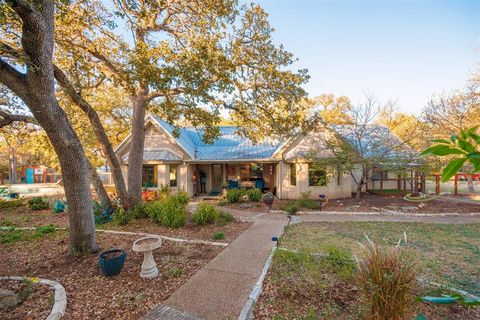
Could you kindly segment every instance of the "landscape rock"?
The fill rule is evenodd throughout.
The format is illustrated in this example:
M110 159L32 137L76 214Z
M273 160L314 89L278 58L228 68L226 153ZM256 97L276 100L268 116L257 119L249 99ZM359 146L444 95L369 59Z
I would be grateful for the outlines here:
M10 307L15 306L18 302L17 296L13 291L5 289L0 289L0 309L6 309Z

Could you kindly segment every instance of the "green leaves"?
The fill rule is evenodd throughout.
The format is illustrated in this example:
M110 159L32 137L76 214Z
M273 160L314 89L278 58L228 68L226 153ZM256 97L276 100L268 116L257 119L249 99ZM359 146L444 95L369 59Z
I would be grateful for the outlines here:
M480 136L476 133L479 127L475 127L461 130L459 135L451 135L450 140L444 139L435 139L431 141L437 144L424 150L421 154L424 155L447 156L455 156L455 158L449 162L442 172L442 180L443 182L447 181L457 173L464 165L468 160L473 166L473 172L480 172Z
M454 160L450 161L444 169L442 173L442 182L446 182L447 181L457 173L463 166L467 159L465 158L461 158Z

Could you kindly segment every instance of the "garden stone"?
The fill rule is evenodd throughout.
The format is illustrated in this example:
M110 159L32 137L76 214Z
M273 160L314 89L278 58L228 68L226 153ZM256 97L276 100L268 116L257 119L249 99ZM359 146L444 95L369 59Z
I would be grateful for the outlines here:
M10 307L15 306L18 302L17 296L13 291L5 289L0 289L0 309L6 309Z
M253 204L251 203L242 203L238 206L241 208L245 209L252 208L253 206Z

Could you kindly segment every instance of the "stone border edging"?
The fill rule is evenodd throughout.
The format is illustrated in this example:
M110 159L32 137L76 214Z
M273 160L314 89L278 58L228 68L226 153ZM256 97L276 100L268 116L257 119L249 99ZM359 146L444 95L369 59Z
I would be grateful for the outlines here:
M252 289L248 299L244 305L238 318L238 320L248 320L252 318L252 312L255 305L261 293L262 293L263 283L269 270L271 266L274 254L276 250L276 243L271 252L257 281Z
M358 211L360 212L352 211L301 211L301 215L313 215L317 214L334 215L359 215L392 216L415 216L419 217L452 216L480 216L480 212L470 213L409 213L394 211L387 211L380 212L374 211ZM271 210L270 213L288 214L286 211L278 210Z
M202 244L206 245L210 245L226 247L230 244L229 243L217 242L210 241L204 240L193 240L177 238L165 236L146 233L140 232L136 232L122 231L103 229L96 229L96 232L101 232L114 234L127 235L136 235L144 237L153 236L158 236L165 240L170 241L184 243Z
M55 281L46 279L38 279L29 277L15 276L3 276L5 277L0 277L0 279L11 280L16 280L21 281L27 279L35 283L39 283L47 285L53 288L55 293L54 300L54 304L51 311L46 320L56 320L60 319L64 316L66 308L67 302L67 297L66 292L63 286L59 283Z
M95 232L101 232L114 234L127 235L150 236L158 236L165 240L170 241L184 243L188 243L199 244L219 246L228 247L229 243L220 242L216 242L204 240L197 240L193 239L193 240L177 238L165 236L146 233L140 232L136 232L122 231L103 229L96 229ZM15 230L36 230L36 227L0 227L0 230L6 230L4 231ZM63 231L68 229L66 228L57 228L56 226L55 230L61 230Z

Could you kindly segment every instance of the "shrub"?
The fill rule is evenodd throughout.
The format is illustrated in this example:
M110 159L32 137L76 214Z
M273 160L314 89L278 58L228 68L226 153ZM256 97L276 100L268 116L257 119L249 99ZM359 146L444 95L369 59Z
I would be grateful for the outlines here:
M243 189L230 189L227 191L226 198L229 203L236 203L240 201L241 197L245 195L245 190Z
M218 218L219 217L219 213L216 208L211 205L207 203L202 203L200 204L199 204L192 217L194 222L198 225L205 225L214 223Z
M164 208L164 203L166 199L162 200L158 200L146 203L143 207L143 210L148 218L155 222L161 222L162 218L162 215L164 211L163 206Z
M131 219L132 217L132 212L130 211L125 210L123 207L119 207L114 213L112 217L113 222L118 225L127 225Z
M0 200L0 209L4 209L15 208L20 207L24 205L24 200L22 199L16 199L14 200Z
M214 232L212 238L215 240L220 240L224 239L225 235L223 232Z
M40 197L34 197L27 202L28 207L32 210L44 210L49 208L49 205L47 201Z
M55 232L56 231L56 227L52 224L48 224L50 225L40 226L36 228L36 233L40 235L43 235Z
M161 224L167 227L174 228L185 226L186 220L185 205L179 202L176 197L171 197L163 201L163 211L161 215Z
M225 206L227 203L228 205L228 201L225 199L223 198L219 200L218 205L221 206Z
M393 248L381 248L370 241L365 257L359 262L357 276L357 281L362 297L369 307L367 319L376 320L386 319L393 320L408 319L412 318L413 310L410 309L414 301L413 289L414 289L417 274L415 264L412 257L403 249L399 247Z
M283 208L286 212L292 215L294 215L300 210L300 206L298 205L297 201L291 201L287 203Z
M188 193L184 192L177 192L173 197L177 198L176 199L180 204L187 205L190 199Z
M133 218L138 219L146 218L147 216L146 211L145 213L144 206L140 203L138 203L130 210L132 214Z
M233 221L234 221L234 217L231 214L221 211L220 210L218 218L216 222L217 222L217 224L222 226Z
M252 189L250 189L247 194L250 201L252 201L257 202L261 200L262 196L262 191L260 189L256 188Z
M310 192L303 192L301 195L300 199L297 200L297 203L299 207L309 209L318 209L320 206L320 204L316 201L312 199L310 199Z

